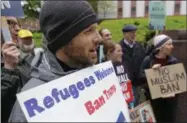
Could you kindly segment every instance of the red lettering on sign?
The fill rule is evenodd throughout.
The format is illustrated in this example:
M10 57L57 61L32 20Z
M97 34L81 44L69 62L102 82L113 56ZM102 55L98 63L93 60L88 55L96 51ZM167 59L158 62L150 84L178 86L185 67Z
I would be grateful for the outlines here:
M106 103L105 100L104 96L100 96L100 97L92 102L93 101L89 101L84 104L89 115L91 115L95 113L95 111L99 110L102 106ZM107 100L110 98L111 98L112 94L113 96L116 91L116 89L115 85L113 85L108 89L103 91L104 95L106 96Z
M85 105L86 108L89 115L91 115L97 110L105 104L105 100L103 96L100 96L99 98L93 101L93 103L90 101L86 102Z

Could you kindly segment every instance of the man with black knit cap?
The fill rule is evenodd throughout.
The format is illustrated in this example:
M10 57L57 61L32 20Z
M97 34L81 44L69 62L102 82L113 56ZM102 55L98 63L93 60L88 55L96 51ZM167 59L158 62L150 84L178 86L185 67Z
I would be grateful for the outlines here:
M97 54L96 50L101 40L101 38L97 30L97 22L98 20L96 14L93 10L91 6L85 1L45 1L41 9L40 18L40 22L41 30L46 38L47 46L45 50L43 55L39 55L35 57L32 63L33 67L31 73L31 78L28 82L23 88L22 91L24 91L35 87L74 72L80 69L93 65L97 62ZM18 102L16 102L13 109L10 117L8 122L27 122Z

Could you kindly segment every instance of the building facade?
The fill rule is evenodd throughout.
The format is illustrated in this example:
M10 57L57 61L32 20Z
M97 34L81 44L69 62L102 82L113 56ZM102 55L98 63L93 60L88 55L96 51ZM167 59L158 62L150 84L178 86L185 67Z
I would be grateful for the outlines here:
M121 1L105 1L105 3L102 2L104 1L98 1L98 14L99 18L104 19L114 19L127 18L144 17L148 17L149 13L149 0L140 1L136 0L127 1L123 1L119 0ZM182 15L186 15L186 0L176 0L172 1L164 1L166 6L166 15L169 16ZM107 5L105 8L105 10L103 6L107 3ZM110 5L110 6L108 5L109 3Z

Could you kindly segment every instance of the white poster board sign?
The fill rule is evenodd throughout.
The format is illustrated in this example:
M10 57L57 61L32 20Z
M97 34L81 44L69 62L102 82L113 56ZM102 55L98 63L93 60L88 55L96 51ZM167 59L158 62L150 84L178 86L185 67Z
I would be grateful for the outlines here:
M28 122L130 122L130 119L127 105L122 94L120 86L113 67L111 62L106 62L101 64L90 67L52 81L48 83L18 94L17 95L18 100L25 115Z

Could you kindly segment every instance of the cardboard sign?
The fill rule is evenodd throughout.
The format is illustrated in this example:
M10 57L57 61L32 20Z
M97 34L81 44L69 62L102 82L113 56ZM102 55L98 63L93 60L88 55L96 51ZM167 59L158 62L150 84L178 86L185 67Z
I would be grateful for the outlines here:
M165 11L166 6L165 8L165 2L163 1L149 1L149 27L150 29L159 30L163 30L165 25L166 9Z
M147 79L147 80L151 94L152 99L156 99L157 98L166 96L172 94L176 94L184 92L187 90L187 88L186 73L183 64L180 63L180 64L171 65L162 67L156 70L152 69L145 70L146 75Z
M128 108L121 91L113 66L111 62L104 62L106 63L99 64L79 71L61 78L52 81L45 84L23 92L18 94L17 95L18 100L21 107L25 115L28 122L130 122L130 116L129 118Z
M131 122L147 122L151 123L156 122L156 121L152 108L150 101L147 101L143 103L133 109L132 109L129 111L131 120Z
M12 0L7 0L5 1L1 1L1 16L9 16L20 17L24 17L24 14L23 9L21 5L21 1L19 0L14 1Z
M132 87L132 83L131 80L130 80L128 75L128 71L126 67L120 63L114 63L114 65L113 63L116 74L118 78L119 84L120 82L121 89L127 103L129 103L133 101L134 99Z

